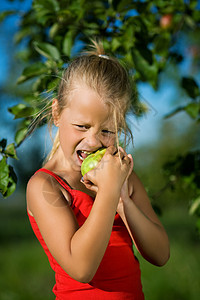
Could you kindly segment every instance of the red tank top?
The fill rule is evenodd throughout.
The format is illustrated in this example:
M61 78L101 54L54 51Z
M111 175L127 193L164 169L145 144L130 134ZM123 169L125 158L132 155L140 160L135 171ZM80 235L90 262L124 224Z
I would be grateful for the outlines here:
M139 263L133 252L132 242L128 232L123 222L118 214L116 214L109 243L100 265L95 275L90 283L80 283L69 276L60 266L51 254L45 243L34 218L29 213L28 215L33 231L41 244L49 260L51 266L55 273L56 284L54 285L53 290L57 300L129 300L144 300L144 296L142 291L141 278ZM93 199L85 193L71 188L67 183L54 173L44 168L37 170L50 174L71 194L72 200L71 206L75 214L80 227L85 221L89 214L93 204Z

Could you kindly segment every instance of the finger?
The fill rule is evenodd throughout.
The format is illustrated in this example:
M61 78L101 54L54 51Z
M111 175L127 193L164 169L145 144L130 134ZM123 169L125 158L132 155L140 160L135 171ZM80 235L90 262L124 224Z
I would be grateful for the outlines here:
M89 184L85 184L85 187L90 190L96 193L98 192L98 187L90 183Z
M119 152L119 156L121 159L122 161L126 156L126 154L120 150Z
M91 181L85 178L84 180L84 177L82 177L80 181L84 184L86 188L92 190L92 191L97 192L98 191L98 187L94 185Z
M114 155L118 152L117 148L114 146L110 146L109 148L108 146L106 153L104 154L109 154Z
M131 154L128 154L128 156L130 160L130 165L129 176L131 174L133 169L134 163L133 158Z
M126 154L126 151L120 146L119 145L119 149L122 153Z
M123 159L125 151L124 153L124 151L120 146L119 148L115 148L115 150L113 154L113 156L118 157L120 157L120 159Z
M128 154L129 159L130 157L131 163L131 167L133 170L134 163L133 158L131 154Z
M82 178L81 180L84 184L88 184L92 183L90 173L94 171L92 170L91 170L85 174Z
M125 155L123 159L123 163L125 163L127 165L131 165L131 160L130 156L126 155Z

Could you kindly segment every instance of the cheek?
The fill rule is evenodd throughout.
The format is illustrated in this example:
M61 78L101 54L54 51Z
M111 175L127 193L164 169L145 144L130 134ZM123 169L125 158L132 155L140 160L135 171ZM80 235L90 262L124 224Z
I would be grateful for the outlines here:
M103 137L103 141L102 139L104 145L107 147L112 146L114 146L116 143L116 138L112 136L108 136L110 137Z
M66 149L68 149L68 151L73 151L73 149L75 149L78 144L82 140L83 136L83 134L82 133L75 130L69 125L68 126L64 126L60 128L60 141L63 146Z
M59 135L60 143L64 151L65 149L65 151L69 148L70 148L73 142L73 136L71 132L68 127L69 126L60 126L59 129Z

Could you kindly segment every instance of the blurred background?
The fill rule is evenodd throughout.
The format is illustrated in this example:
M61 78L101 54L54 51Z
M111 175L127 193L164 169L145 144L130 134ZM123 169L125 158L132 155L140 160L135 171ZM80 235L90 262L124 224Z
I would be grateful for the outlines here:
M133 154L135 165L134 167L150 195L153 205L168 233L171 245L171 257L166 266L159 268L151 265L147 262L135 251L141 265L143 287L146 300L198 300L200 293L200 243L199 234L196 227L197 217L188 213L188 209L194 193L186 181L184 186L176 182L176 188L170 183L166 181L163 165L171 159L188 151L197 149L200 143L199 136L199 123L194 122L190 115L182 111L169 118L163 118L180 104L187 103L187 96L177 83L179 74L192 74L199 83L199 64L194 62L194 56L200 59L200 35L192 32L180 35L177 47L179 51L186 59L176 68L171 63L161 75L159 81L159 88L156 90L146 82L138 82L138 93L147 110L139 118L130 117L130 122L134 138L134 144L129 146L129 151ZM54 283L54 275L49 266L47 258L32 231L27 217L25 195L27 182L30 177L41 165L51 146L51 142L47 127L43 126L29 136L17 150L18 160L9 159L18 177L17 187L13 194L6 198L0 197L0 300L33 300L55 299L51 290ZM29 86L17 86L16 82L27 63L23 63L19 53L26 45L26 40L17 45L14 38L19 28L21 16L31 8L32 0L18 1L12 1L0 0L0 13L9 10L17 11L0 22L0 139L6 138L8 143L13 143L19 120L14 120L13 114L8 112L8 108L21 102Z

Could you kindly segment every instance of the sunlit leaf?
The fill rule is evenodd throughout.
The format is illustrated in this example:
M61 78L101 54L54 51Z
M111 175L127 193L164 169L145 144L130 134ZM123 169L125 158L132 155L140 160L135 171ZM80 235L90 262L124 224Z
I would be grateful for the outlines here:
M7 161L5 155L0 162L0 191L2 194L6 194L4 193L6 192L9 180L9 166L7 165Z
M10 144L6 147L5 154L6 154L10 157L16 159L18 159L16 153L15 145L16 144L12 143Z
M55 0L35 0L33 3L34 10L35 9L41 11L45 9L48 9L50 11L59 11L60 8L59 1Z
M0 162L0 191L4 198L8 197L9 196L15 191L17 182L17 177L12 166L8 165L7 162L6 158L4 157Z
M36 42L35 41L34 46L37 52L41 54L43 56L49 59L51 59L55 60L55 61L60 59L60 55L59 51L55 46L48 43L40 42L41 43L37 42Z
M200 196L196 198L193 202L190 208L189 212L192 216L199 208L200 211Z
M26 127L22 127L24 128L20 128L16 133L15 137L15 141L17 145L21 144L21 142L25 139L28 132L28 128Z
M48 90L53 91L57 90L59 82L60 82L60 78L56 78L52 80L48 83Z
M17 43L17 44L21 42L25 37L31 34L31 29L30 27L26 27L21 29L15 34L14 39L15 43Z
M198 103L192 103L188 104L185 108L185 110L191 118L196 119L200 111L200 104Z
M8 184L7 189L4 195L4 198L8 197L15 191L17 183L17 177L12 166L9 165L9 180Z
M26 104L20 103L10 108L8 108L8 111L14 115L15 116L14 119L26 117L33 115L34 111L34 108L29 106L24 105Z
M120 40L117 38L113 38L111 44L112 42L112 51L115 52L121 45Z
M60 27L59 23L54 23L50 29L49 34L50 38L53 39L56 35Z
M71 50L73 45L74 39L73 41L74 36L74 32L70 30L70 31L67 32L64 38L63 43L63 53L66 54L69 58L71 54Z
M18 78L17 83L20 84L26 81L31 78L41 75L42 75L48 72L48 69L46 65L41 62L37 62L27 67L23 70L22 75Z

